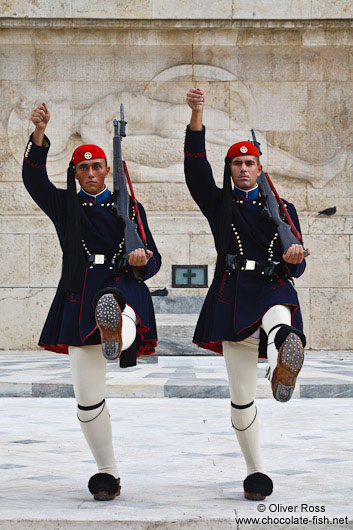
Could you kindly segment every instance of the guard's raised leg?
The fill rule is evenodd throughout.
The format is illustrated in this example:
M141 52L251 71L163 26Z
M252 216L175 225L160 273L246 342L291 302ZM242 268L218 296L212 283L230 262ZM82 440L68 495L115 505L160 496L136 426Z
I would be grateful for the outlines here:
M262 325L268 336L267 354L269 363L268 370L268 376L271 383L273 395L276 400L282 402L286 402L292 397L298 375L302 367L304 360L304 349L306 341L304 334L297 329L291 326L291 312L288 307L281 305L275 305L264 316L262 320Z
M109 360L114 360L121 356L122 351L126 352L129 351L129 357L131 357L130 351L136 337L136 333L137 317L135 311L128 305L122 292L115 288L106 288L97 292L94 298L95 314L97 325L101 333L102 347L102 351L105 358ZM124 359L120 359L120 367L126 364L125 354ZM127 366L132 365L130 361Z

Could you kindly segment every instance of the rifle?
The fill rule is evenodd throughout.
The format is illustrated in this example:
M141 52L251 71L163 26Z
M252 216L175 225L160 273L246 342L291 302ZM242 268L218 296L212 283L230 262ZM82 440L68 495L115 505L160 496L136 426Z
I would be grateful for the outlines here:
M126 259L131 252L140 248L147 249L146 239L136 201L125 162L122 158L121 146L122 138L126 136L126 126L127 122L124 119L124 108L122 103L120 109L120 120L115 119L113 123L114 127L113 150L113 171L114 199L113 212L124 222L124 231L125 247L126 253L124 257ZM134 207L137 218L141 236L138 234L137 225L129 218L130 197L127 190L126 181L128 182L130 189Z
M268 219L276 224L280 243L285 254L292 244L302 244L302 239L301 235L295 226L287 210L283 201L279 196L269 176L262 171L257 180L260 192L265 201L264 212ZM262 155L260 144L257 140L253 128L251 132L253 140L252 142L258 150L260 155ZM286 223L280 218L278 206L287 220L289 224ZM304 249L304 258L308 255L306 249Z

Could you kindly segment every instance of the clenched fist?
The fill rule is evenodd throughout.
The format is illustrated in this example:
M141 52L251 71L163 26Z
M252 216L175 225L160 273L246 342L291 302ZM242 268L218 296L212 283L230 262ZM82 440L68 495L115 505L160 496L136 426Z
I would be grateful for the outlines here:
M50 113L45 103L43 101L42 105L38 106L37 108L33 110L31 117L31 122L35 125L36 129L42 130L44 131L50 119Z
M283 257L284 261L290 264L299 264L303 261L304 255L304 249L302 245L298 244L292 244L287 251L282 257ZM309 249L306 249L307 252L307 256L311 255Z
M202 111L205 101L205 91L201 88L197 88L195 89L190 89L188 93L187 94L187 102L191 109L195 111Z
M133 251L129 254L128 261L129 265L135 267L142 267L146 265L149 259L153 256L153 252L149 250L146 250L142 248Z

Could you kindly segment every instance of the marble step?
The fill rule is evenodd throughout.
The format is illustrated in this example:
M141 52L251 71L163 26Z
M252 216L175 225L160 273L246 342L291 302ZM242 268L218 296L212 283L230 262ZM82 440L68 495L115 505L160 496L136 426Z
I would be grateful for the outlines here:
M205 299L205 296L152 296L155 313L162 314L199 314L201 310L203 303Z
M137 366L121 370L117 362L108 362L107 375L107 397L172 398L230 398L226 371L223 356L167 356L153 356L139 360ZM68 356L41 351L7 351L0 354L0 397L73 397L73 393ZM293 398L304 398L353 397L353 374L351 362L352 352L308 352L303 368L298 379ZM257 398L272 398L271 386L265 377L266 362L258 362L258 385Z
M200 347L193 343L193 336L199 313L156 313L156 318L158 337L158 342L156 352L156 356L186 356L190 355L205 356L218 356L219 354Z

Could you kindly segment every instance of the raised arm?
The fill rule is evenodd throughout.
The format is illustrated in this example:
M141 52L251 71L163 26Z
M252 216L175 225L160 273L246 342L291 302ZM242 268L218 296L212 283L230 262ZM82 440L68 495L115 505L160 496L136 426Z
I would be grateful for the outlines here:
M213 176L211 167L206 157L205 140L205 128L202 123L203 113L203 109L205 101L205 90L198 88L192 89L187 93L187 102L192 111L190 123L187 127L185 141L185 150L184 169L187 185L192 196L204 215L209 219L214 217L219 206L222 191L216 185Z
M62 216L66 207L66 190L59 190L49 181L46 169L46 160L50 145L50 141L45 135L45 131L50 118L50 113L45 103L44 103L32 111L31 120L35 126L35 130L31 135L27 144L24 157L22 174L25 187L38 206L56 223Z
M42 146L44 141L45 134L45 130L50 119L50 113L47 105L43 102L40 106L34 109L31 116L31 120L35 127L32 138L34 143L38 146Z

